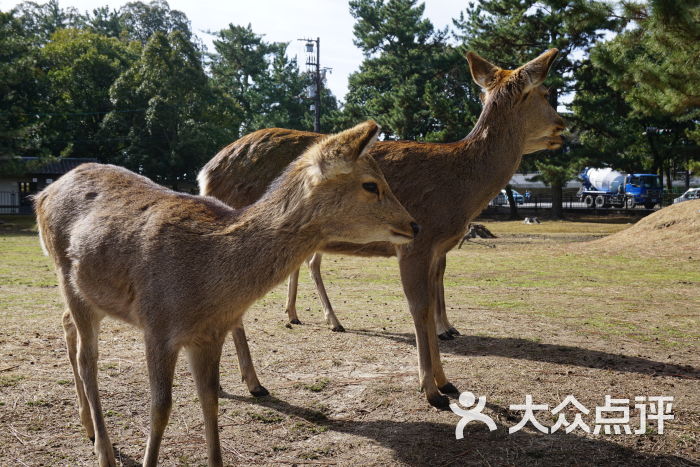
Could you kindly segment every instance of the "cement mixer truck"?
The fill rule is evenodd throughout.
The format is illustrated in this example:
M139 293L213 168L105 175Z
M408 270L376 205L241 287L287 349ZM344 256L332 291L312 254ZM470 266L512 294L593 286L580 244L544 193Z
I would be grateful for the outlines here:
M658 175L637 173L629 174L624 174L609 168L585 168L579 175L583 185L578 195L581 201L589 208L624 207L632 209L637 205L642 205L649 210L661 201L662 187Z

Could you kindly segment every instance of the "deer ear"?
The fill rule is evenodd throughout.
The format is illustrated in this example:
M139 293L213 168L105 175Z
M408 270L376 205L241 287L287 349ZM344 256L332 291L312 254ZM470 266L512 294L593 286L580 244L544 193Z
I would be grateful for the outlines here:
M553 48L548 50L526 64L519 68L529 76L531 88L532 87L538 86L544 82L558 54L558 49Z
M468 61L473 80L482 88L485 89L489 88L493 82L500 68L492 64L475 53L473 52L468 52L466 56Z
M381 129L374 121L369 120L342 132L329 136L310 149L305 155L309 162L312 175L316 180L331 179L339 175L351 172L354 164L371 146L376 140Z
M350 139L355 142L349 145L355 148L347 155L354 161L365 155L371 146L376 142L380 132L381 132L381 128L374 120L369 120L357 125L348 131L350 134Z

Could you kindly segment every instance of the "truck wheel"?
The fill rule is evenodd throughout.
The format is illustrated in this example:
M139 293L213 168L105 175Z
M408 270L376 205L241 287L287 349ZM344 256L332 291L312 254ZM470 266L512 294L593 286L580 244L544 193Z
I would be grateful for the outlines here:
M595 207L598 208L603 208L605 205L605 199L602 195L598 195L595 199Z
M633 209L634 208L636 204L634 198L628 198L626 201L626 208L631 209Z
M584 199L584 203L587 208L593 208L594 206L594 199L591 195L587 195Z
M644 204L644 205L646 209L653 209L656 203L648 202Z

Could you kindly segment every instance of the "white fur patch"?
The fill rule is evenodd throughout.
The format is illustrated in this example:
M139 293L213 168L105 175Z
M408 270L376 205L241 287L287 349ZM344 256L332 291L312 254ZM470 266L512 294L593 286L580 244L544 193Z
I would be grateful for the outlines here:
M40 246L45 256L49 256L49 253L47 249L43 238L43 234L40 225L38 225L38 230Z
M200 195L207 195L209 192L209 175L207 170L203 169L198 173L197 178Z
M373 136L368 142L363 149L359 157L357 158L365 156L373 144L377 142L379 134L381 133L381 127L377 124L377 129Z

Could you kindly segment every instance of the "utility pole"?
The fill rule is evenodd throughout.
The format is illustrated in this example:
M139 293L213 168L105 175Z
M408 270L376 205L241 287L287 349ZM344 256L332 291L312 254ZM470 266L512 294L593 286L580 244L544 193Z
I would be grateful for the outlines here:
M315 39L305 38L297 39L306 43L307 59L305 63L307 66L307 71L313 78L313 87L310 87L307 96L314 98L314 132L320 132L321 103L322 73L325 77L325 72L333 69L327 67L321 68L320 63L320 36Z

